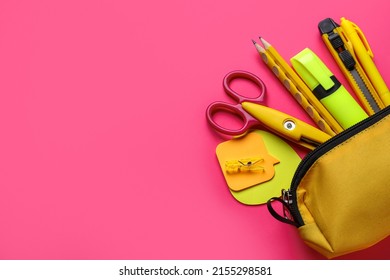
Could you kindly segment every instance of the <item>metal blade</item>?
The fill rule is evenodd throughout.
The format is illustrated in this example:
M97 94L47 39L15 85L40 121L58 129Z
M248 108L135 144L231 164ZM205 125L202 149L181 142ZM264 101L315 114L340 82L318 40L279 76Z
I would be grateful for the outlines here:
M320 145L321 144L323 144L316 141L305 137L301 137L301 139L300 139L302 142L307 144L313 147L314 148Z
M374 112L376 112L380 111L380 108L373 97L371 93L355 68L351 70L350 71L350 72L354 79L356 83L362 92Z

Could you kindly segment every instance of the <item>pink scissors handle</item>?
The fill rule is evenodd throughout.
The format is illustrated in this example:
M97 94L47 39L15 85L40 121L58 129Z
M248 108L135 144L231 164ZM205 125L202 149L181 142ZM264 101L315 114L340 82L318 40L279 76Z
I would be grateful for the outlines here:
M241 70L235 70L237 71L232 71L225 75L225 76L223 80L223 87L226 93L232 98L239 103L241 103L247 101L247 102L260 103L264 100L265 95L266 87L263 81L257 76L249 72ZM252 82L259 88L260 92L258 96L253 98L247 97L238 93L231 88L230 86L231 82L235 79L241 79L248 80Z
M230 104L223 102L214 102L208 106L206 112L206 116L209 123L215 130L223 134L234 136L242 135L246 133L250 128L259 124L258 120L257 120L244 110L241 106L241 104ZM244 123L242 127L236 130L232 129L226 128L218 124L214 119L214 114L223 111L239 117Z

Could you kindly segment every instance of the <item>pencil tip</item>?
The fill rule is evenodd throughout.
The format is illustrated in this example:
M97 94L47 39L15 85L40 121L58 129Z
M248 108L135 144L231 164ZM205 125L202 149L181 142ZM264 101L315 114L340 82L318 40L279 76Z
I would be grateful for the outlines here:
M257 51L262 53L265 52L265 49L259 45L256 41L252 40L252 42L253 42L255 47L257 50Z
M270 47L271 47L271 43L270 45L266 40L261 37L258 38L261 40L261 41L263 45L266 49Z

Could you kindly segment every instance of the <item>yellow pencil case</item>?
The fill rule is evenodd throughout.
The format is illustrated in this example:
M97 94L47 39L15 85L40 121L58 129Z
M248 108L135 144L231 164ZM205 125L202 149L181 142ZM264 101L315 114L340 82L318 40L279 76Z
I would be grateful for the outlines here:
M310 153L304 158L296 171L288 190L283 190L281 198L272 198L267 202L268 209L273 216L283 222L296 226L302 239L308 245L328 258L332 258L367 248L386 238L390 233L390 108L389 106L352 127L333 137ZM274 208L276 200L284 205L284 214Z

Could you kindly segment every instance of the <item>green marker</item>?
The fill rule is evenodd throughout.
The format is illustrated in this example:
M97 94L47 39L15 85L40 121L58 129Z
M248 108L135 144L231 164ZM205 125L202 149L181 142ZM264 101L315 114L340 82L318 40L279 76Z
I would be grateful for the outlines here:
M362 108L320 59L310 49L306 48L291 59L291 63L298 74L324 106L343 128L346 129L368 117L367 113Z

